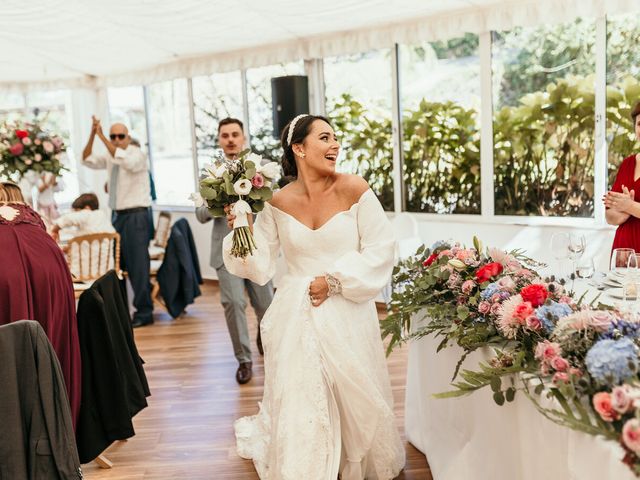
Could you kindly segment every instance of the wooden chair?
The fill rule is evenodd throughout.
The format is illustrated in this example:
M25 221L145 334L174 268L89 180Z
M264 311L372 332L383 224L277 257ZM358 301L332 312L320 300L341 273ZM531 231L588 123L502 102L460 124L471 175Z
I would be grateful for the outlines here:
M109 270L114 269L120 274L120 234L105 232L78 236L69 240L66 252L67 260L74 282L74 290L76 298L91 285L93 281L105 274Z
M151 260L162 260L166 247L170 233L171 219L171 213L166 211L161 211L159 214L157 224L155 230L155 235L149 246L149 254Z
M166 211L160 211L157 224L155 231L155 236L149 247L150 263L150 280L152 285L151 298L154 304L167 308L159 295L160 287L157 281L157 274L164 258L165 251L171 229L171 213Z

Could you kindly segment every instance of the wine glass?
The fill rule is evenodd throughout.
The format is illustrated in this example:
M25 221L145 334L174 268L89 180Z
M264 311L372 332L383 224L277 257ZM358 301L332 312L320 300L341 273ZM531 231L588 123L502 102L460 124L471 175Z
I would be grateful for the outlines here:
M585 257L576 261L575 272L577 277L583 279L588 279L594 276L595 270L595 266L594 261L592 257Z
M630 254L627 263L627 269L622 286L622 291L625 303L629 305L638 300L638 280L640 280L640 255L635 253ZM634 314L636 308L629 308L629 313Z
M557 260L559 273L559 277L564 277L562 262L569 258L569 251L570 239L567 233L561 232L563 233L554 233L551 238L550 245L551 252L554 258Z
M636 253L632 248L618 248L613 250L610 261L610 270L614 273L618 275L623 276L628 266L630 256Z
M574 234L569 234L569 243L568 247L569 253L569 257L574 261L582 257L585 251L586 247L586 240L584 235Z

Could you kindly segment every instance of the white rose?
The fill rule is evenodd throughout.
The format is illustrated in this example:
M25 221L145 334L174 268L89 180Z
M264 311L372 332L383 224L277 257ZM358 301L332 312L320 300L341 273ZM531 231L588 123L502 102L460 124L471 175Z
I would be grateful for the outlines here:
M249 161L253 162L256 167L260 165L261 165L262 161L263 160L261 156L252 152L250 153L249 153L245 161Z
M239 195L245 195L249 194L252 188L252 185L250 180L246 179L242 179L237 181L234 183L234 191Z
M280 167L278 163L274 162L270 162L264 165L257 165L256 171L260 173L264 176L268 178L272 179L278 176L280 172Z
M205 203L204 199L203 198L200 194L199 192L193 192L189 197L189 199L193 201L196 207L200 207L204 205Z

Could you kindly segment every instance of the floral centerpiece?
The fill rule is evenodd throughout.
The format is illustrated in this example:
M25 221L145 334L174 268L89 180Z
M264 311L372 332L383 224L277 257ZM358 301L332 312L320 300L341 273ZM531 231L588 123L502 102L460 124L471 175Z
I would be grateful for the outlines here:
M48 172L58 175L64 170L68 170L63 165L61 155L66 149L62 137L52 134L43 129L38 122L21 125L15 124L5 124L0 127L0 176L4 176L18 180L28 171L33 171L37 173Z
M390 338L389 350L410 338L432 335L442 338L438 350L455 344L463 350L462 356L453 373L452 390L436 396L445 398L470 394L479 389L490 387L497 405L512 401L520 390L546 418L564 426L619 442L625 451L624 462L640 477L640 323L609 306L597 302L598 296L588 304L552 278L541 278L535 269L542 266L519 251L506 252L496 249L483 249L479 241L474 238L474 248L468 248L449 242L439 242L430 249L422 247L414 257L401 263L394 272L394 290L387 318L382 321L383 335ZM487 346L494 353L488 362L479 364L477 370L458 370L470 352ZM412 327L411 323L420 311L427 322Z
M275 162L269 162L265 164L260 156L245 150L239 154L237 158L232 160L221 158L205 168L200 178L198 193L192 194L191 198L197 206L206 205L213 218L226 216L225 208L233 204L232 212L236 217L234 224L234 233L231 254L237 257L244 258L256 249L256 244L248 224L246 215L250 213L259 213L264 207L264 203L272 198L274 183L280 172L280 166Z

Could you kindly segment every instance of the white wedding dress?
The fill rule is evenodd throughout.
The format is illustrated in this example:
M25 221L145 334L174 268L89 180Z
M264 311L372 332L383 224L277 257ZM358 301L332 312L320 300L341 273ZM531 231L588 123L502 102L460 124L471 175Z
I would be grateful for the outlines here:
M282 247L288 269L261 324L265 371L264 395L257 415L237 420L235 426L238 455L252 460L261 480L336 480L339 473L342 480L386 480L395 478L404 466L405 454L394 419L391 392L374 298L389 279L393 265L395 240L389 223L374 193L369 189L349 210L338 213L314 231L291 216L267 203L253 228L258 250L244 261L229 255L232 233L224 239L223 253L226 266L231 273L264 284L274 276L277 255ZM330 297L318 307L312 307L307 289L314 277L326 274L339 278L343 293Z

